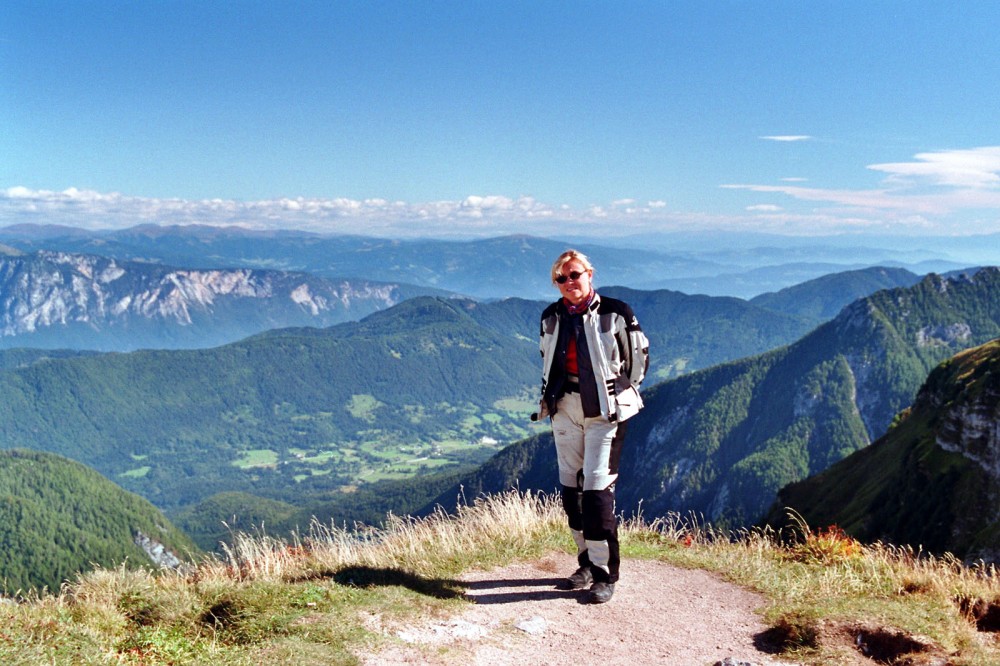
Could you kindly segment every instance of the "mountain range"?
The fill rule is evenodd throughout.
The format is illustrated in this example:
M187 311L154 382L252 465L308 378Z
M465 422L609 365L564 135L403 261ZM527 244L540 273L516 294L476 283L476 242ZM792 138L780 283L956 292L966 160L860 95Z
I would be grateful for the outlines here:
M0 395L0 438L9 445L51 451L82 461L167 509L192 504L217 492L246 491L294 501L384 479L405 478L481 463L500 447L536 432L526 416L534 410L538 380L537 320L545 303L514 298L483 303L457 298L417 297L355 321L324 328L291 328L269 331L225 346L194 350L148 350L122 354L78 354L21 350L0 351ZM762 309L738 299L608 288L607 293L632 300L656 351L650 377L668 377L786 344L808 331L808 321Z
M936 364L960 350L982 344L1000 335L1000 270L990 267L970 276L947 279L931 274L912 287L884 290L850 304L838 316L792 344L760 355L719 365L644 389L645 409L630 421L629 434L621 465L618 505L624 512L642 510L646 516L694 512L719 525L746 526L760 520L783 486L817 473L865 446L883 433L898 413L909 406L922 382ZM514 445L440 495L436 501L453 506L460 487L469 495L500 491L516 485L550 491L555 483L550 448L545 435Z
M290 326L323 326L354 320L417 295L440 291L398 283L378 283L355 279L334 281L304 273L242 268L230 269L169 268L164 265L42 250L29 255L15 253L0 257L0 348L19 348L118 351L213 347L260 332ZM631 301L648 329L657 349L662 350L655 378L661 379L786 344L830 317L846 303L884 287L912 285L919 277L903 269L876 267L822 277L747 301L730 297L693 296L667 290L649 292L620 287L601 287L602 292ZM535 322L525 321L522 331L530 331ZM713 343L724 336L730 340L725 346Z
M962 245L951 239L936 239L919 247L902 247L901 239L882 239L879 247L867 247L835 237L810 239L806 242L774 236L690 236L678 233L654 240L627 236L597 239L571 236L561 239L514 236L469 240L395 240L358 236L326 236L298 231L257 231L233 227L140 225L129 229L93 231L54 226L17 225L0 229L0 242L27 252L47 250L196 268L245 268L299 271L333 279L354 278L435 288L482 299L512 297L549 299L553 293L548 282L549 267L556 256L572 245L588 254L597 268L595 283L600 286L619 285L642 290L669 289L686 293L749 298L829 274L875 266L903 267L919 274L950 271L981 263L954 257L981 257L983 247L995 246L995 238L965 239Z
M124 261L101 256L40 251L26 255L0 255L0 348L18 347L87 349L107 351L127 351L140 348L199 348L232 342L262 331L291 326L326 326L358 318L418 295L438 292L409 285L359 280L331 280L303 273L253 269L208 269L174 268L146 262Z
M407 298L438 289L395 282L335 281L307 273L242 266L254 250L297 247L308 235L136 229L110 236L77 235L81 247L112 247L139 260L48 250L7 250L0 259L1 290L11 344L81 348L0 350L0 436L7 445L49 450L83 461L170 511L209 540L217 537L205 523L220 512L257 503L274 520L302 523L308 513L337 518L344 506L393 509L372 493L409 501L460 495L454 482L508 443L521 439L463 481L466 494L490 486L505 490L518 475L522 488L550 479L546 429L526 423L537 385L537 316L546 301L512 298L483 303L455 297ZM874 439L910 400L928 369L951 352L996 335L996 269L925 279L903 268L873 267L823 276L748 300L608 286L601 292L631 302L652 342L653 364L647 385L647 410L634 421L623 473L643 480L621 485L620 505L658 514L672 510L697 510L720 524L745 525L759 517L782 486L826 468ZM442 259L436 241L423 246L344 238L344 256L370 252L368 261L435 284L443 274L484 282L533 283L563 242L519 237L453 245ZM667 255L597 249L595 255L610 266L636 261L624 276L640 283L669 263ZM137 250L166 247L198 267L177 268ZM208 347L100 355L83 349L132 349L145 346ZM229 269L210 249L232 251L242 237L242 253ZM469 257L502 257L487 274ZM319 262L333 241L320 237L314 257Z

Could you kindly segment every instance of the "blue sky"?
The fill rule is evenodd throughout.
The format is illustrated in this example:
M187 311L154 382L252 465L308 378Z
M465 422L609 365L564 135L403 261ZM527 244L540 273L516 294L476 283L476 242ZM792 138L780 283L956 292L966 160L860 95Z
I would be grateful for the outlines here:
M24 222L118 227L150 222L228 224L384 235L479 236L514 232L546 235L706 229L809 234L845 233L956 234L1000 232L1000 3L992 2L546 2L164 1L6 0L0 7L0 226Z

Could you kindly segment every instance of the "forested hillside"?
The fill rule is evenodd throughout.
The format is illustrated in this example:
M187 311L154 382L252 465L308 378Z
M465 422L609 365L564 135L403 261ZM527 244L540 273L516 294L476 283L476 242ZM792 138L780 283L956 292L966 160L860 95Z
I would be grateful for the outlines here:
M35 363L53 359L63 359L97 354L99 352L80 350L69 350L65 349L51 350L31 348L17 348L15 349L0 349L0 372L13 369L23 368Z
M9 351L9 372L0 373L0 437L5 445L50 450L83 461L167 510L196 503L218 492L241 491L307 507L338 489L453 470L482 462L501 446L541 429L526 418L534 410L540 373L537 346L538 318L544 303L513 298L487 304L458 299L417 298L358 321L327 328L281 329L215 349L140 352L60 359L59 355ZM728 298L693 297L666 291L648 293L609 287L606 292L633 300L654 347L651 380L787 343L802 332L802 322Z
M598 292L627 301L635 312L650 342L651 362L648 385L689 372L773 349L797 340L815 326L814 321L761 308L736 298L689 295L667 290L642 291L619 287L600 287Z
M752 297L748 302L759 307L804 318L817 325L836 316L843 307L856 300L881 290L899 287L908 287L920 281L921 276L902 268L874 267L863 269L833 273L776 291Z
M195 552L194 544L147 501L122 489L93 470L57 455L22 450L0 451L0 580L5 594L45 586L54 591L76 572L91 569L96 565L110 568L123 564L131 567L175 565Z
M877 442L816 475L782 489L767 521L777 528L788 521L787 509L792 509L814 527L836 524L860 540L913 545L937 554L949 552L968 560L1000 561L1000 523L995 504L1000 490L1000 441L997 425L1000 420L1000 339L963 352L936 367L922 387L912 408Z
M629 423L630 432L622 462L619 507L626 512L640 507L647 516L673 511L694 511L719 524L746 525L759 520L783 486L818 472L859 449L884 432L896 414L910 404L930 369L957 351L986 342L1000 334L1000 270L991 267L968 279L929 276L911 288L888 289L849 305L837 317L790 346L681 377L644 390L646 408ZM476 477L498 484L482 489L493 492L516 484L518 473L534 479L549 452L541 451L542 460L504 454L499 472L479 472ZM442 499L454 495L454 488L442 494Z
M5 445L48 450L82 461L163 508L192 503L214 493L229 490L248 490L277 499L299 499L326 489L389 478L397 478L483 460L494 442L512 441L529 434L527 388L537 383L537 343L479 326L461 301L426 298L413 300L362 321L324 329L292 329L271 333L219 348L189 351L146 351L50 361L0 373L0 439Z

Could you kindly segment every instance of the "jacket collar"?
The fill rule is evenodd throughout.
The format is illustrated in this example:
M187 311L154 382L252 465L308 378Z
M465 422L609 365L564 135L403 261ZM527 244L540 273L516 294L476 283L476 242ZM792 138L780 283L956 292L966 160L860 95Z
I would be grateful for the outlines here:
M589 299L584 303L577 306L574 306L567 302L565 298L560 299L562 306L567 313L571 315L580 314L588 310L594 309L599 303L599 297L596 290L592 290Z

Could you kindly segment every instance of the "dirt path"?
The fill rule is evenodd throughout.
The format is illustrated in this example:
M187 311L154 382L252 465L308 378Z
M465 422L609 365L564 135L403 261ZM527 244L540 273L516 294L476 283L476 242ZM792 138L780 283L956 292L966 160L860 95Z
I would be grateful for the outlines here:
M754 610L763 604L763 598L703 571L682 569L657 561L631 560L622 563L622 577L609 604L589 605L582 603L585 592L556 590L557 581L575 568L575 558L564 554L552 554L532 563L517 564L487 572L471 572L461 577L468 583L467 597L475 603L458 616L408 627L380 628L400 640L381 653L361 657L366 665L431 664L440 666L518 664L543 664L561 666L667 664L681 666L701 666L719 663L761 666L785 664L755 646L755 637L766 628Z

